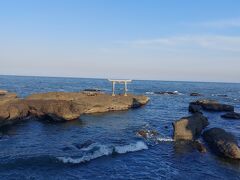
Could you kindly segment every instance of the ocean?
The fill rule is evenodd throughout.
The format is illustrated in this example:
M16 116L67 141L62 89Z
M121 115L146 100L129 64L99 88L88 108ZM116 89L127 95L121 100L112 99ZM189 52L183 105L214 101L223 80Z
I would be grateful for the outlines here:
M240 179L240 161L232 161L218 157L209 151L202 154L192 147L174 142L171 138L173 133L172 122L182 117L189 115L188 108L189 102L202 98L213 99L223 103L234 105L236 111L240 113L240 84L228 83L177 82L134 80L128 87L130 93L147 95L150 99L150 103L140 108L127 111L104 113L81 116L79 120L61 123L56 123L34 119L28 119L12 126L0 128L0 179L119 179L217 179ZM89 88L97 88L107 93L111 93L111 83L104 79L70 78L36 77L6 76L0 76L0 88L16 93L22 98L34 93L55 91L66 92L77 92ZM240 121L226 120L220 117L221 113L203 112L208 117L210 124L207 128L219 127L233 133L240 143ZM141 129L153 129L159 131L159 142L145 140L135 134ZM175 91L177 95L158 95L153 92ZM205 95L202 97L193 97L188 94L195 92ZM117 93L122 93L123 86L116 85Z

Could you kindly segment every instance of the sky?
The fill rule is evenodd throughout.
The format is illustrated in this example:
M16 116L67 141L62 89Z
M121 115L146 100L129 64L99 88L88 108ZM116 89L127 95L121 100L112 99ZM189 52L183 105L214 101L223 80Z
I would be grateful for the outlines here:
M0 0L0 74L7 75L49 76L72 77L81 77L100 78L166 80L175 81L240 82L240 0L203 0L199 1L187 0L70 0L20 0Z

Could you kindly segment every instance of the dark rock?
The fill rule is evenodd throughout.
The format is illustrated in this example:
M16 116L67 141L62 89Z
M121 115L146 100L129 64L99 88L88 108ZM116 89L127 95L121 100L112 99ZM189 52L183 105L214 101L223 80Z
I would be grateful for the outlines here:
M208 100L204 99L206 100L198 100L194 102L191 102L189 106L189 110L190 110L194 109L191 107L198 108L197 106L200 106L203 110L212 111L219 111L219 112L223 111L227 111L232 112L234 111L234 107L230 105L224 104L222 104L216 101L212 100Z
M190 93L190 96L202 96L202 94L197 93L193 92L195 93Z
M228 119L240 119L240 113L233 112L229 112L221 116L222 117Z
M91 140L87 140L87 141L81 144L75 144L75 146L79 149L86 148L90 146L91 144L95 143L95 142Z
M206 153L207 151L206 147L199 141L197 140L193 142L193 146L200 152L202 153Z
M203 133L203 137L206 142L207 142L209 146L217 155L228 158L235 159L240 159L240 151L236 138L230 133L220 128L211 128Z
M177 91L172 92L170 91L165 91L163 92L154 92L154 94L163 95L179 95L179 92Z
M174 131L173 138L175 140L194 140L200 136L202 131L209 123L208 124L208 119L205 117L200 113L196 113L191 116L188 117L184 117L179 120L175 121L173 124Z
M85 89L82 91L93 92L100 92L102 90L98 89Z
M137 135L146 139L152 138L156 138L159 134L156 130L151 130L144 129L140 130L136 133Z
M189 106L189 112L194 113L201 113L202 108L201 107L200 105L197 105L193 103L190 103Z
M228 97L228 95L223 94L219 94L216 96L221 97Z

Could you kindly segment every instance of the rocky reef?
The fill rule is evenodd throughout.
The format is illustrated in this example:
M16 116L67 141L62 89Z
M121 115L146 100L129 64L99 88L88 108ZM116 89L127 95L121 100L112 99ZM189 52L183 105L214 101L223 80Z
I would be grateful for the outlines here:
M207 142L209 146L216 154L227 158L236 159L240 159L240 149L238 146L238 144L236 138L230 133L220 128L211 128L203 133L203 137L206 142Z
M39 118L45 118L49 119L53 121L66 121L78 119L82 114L101 113L112 111L119 111L126 110L132 108L137 108L145 104L149 101L149 97L138 95L133 95L123 96L119 95L113 96L107 94L95 92L53 92L38 94L34 94L27 97L23 99L18 98L16 94L3 91L0 96L0 126L12 124L18 121L26 118L32 116Z
M229 112L227 113L222 115L221 117L227 119L234 119L239 120L240 118L240 113L233 112Z
M174 140L194 140L198 138L201 134L202 130L209 125L208 119L205 117L200 113L196 113L191 116L185 117L184 117L174 122L173 125L174 132L173 137Z
M194 112L192 113L199 112L202 110L211 111L221 112L224 111L228 112L232 112L234 111L234 107L230 105L224 104L222 104L214 100L202 99L204 100L198 100L190 103L189 108L189 112Z

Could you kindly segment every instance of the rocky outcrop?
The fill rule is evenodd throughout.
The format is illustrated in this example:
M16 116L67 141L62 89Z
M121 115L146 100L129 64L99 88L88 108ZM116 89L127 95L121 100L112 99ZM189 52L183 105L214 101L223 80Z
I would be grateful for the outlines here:
M155 130L142 129L140 130L135 134L139 136L140 137L144 137L142 138L147 139L158 138L156 137L160 134Z
M8 92L9 91L3 90L0 89L0 96L3 95L7 94Z
M202 94L194 92L189 94L191 95L189 96L202 96Z
M223 115L221 115L222 118L229 119L240 119L240 113L233 112L229 112Z
M234 107L230 105L224 104L222 104L216 101L212 100L208 100L204 99L205 100L198 100L194 102L191 102L189 106L189 111L192 112L196 111L200 111L201 109L209 111L219 111L217 112L225 111L232 112L234 111Z
M82 91L89 92L100 92L102 90L98 89L85 89Z
M193 103L190 103L188 110L189 108L189 112L194 113L201 113L202 109L200 105L197 105Z
M16 94L8 93L0 96L0 126L14 123L18 120L23 119L29 116L35 116L35 117L47 119L55 121L65 121L77 119L83 114L100 113L112 111L116 111L125 110L132 108L136 108L141 106L145 104L149 101L149 98L145 96L137 96L133 95L123 96L120 95L112 96L108 94L105 94L94 92L94 95L83 92L74 93L60 92L49 92L51 93L34 94L24 99L19 99Z
M175 140L194 140L200 136L203 129L209 124L207 118L205 117L200 113L196 113L193 115L188 117L184 117L179 120L175 121L173 124L174 131L173 138Z
M172 91L174 92L168 91L165 91L161 92L154 92L154 94L163 95L179 95L179 92L177 91Z
M240 149L238 146L238 144L236 138L230 133L220 128L213 128L204 132L203 135L204 140L208 143L209 146L217 155L233 159L240 159Z

